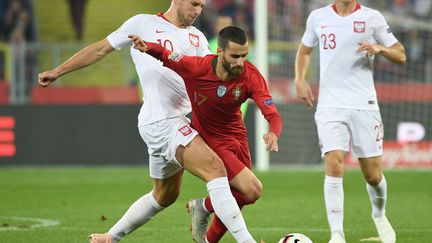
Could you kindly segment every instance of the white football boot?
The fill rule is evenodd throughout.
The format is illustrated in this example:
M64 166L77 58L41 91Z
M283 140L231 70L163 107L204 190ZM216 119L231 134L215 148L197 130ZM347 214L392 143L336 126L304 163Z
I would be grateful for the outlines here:
M339 232L336 232L332 233L331 238L329 242L330 243L346 243L344 234L345 233L337 231Z
M374 222L380 238L382 242L383 243L395 243L396 241L396 235L394 230L390 223L385 215L382 217L377 217L379 218L372 217Z
M187 202L186 206L190 214L192 219L191 228L193 240L198 243L205 243L206 241L206 235L207 229L210 213L209 213L205 210L203 204L204 200L205 199L202 198L198 199L192 199Z

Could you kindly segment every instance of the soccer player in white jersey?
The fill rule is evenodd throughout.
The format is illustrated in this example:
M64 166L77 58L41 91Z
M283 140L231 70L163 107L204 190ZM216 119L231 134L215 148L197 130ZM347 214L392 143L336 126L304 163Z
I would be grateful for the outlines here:
M336 0L333 4L323 7L312 12L308 18L305 32L297 52L295 67L295 80L298 97L302 99L308 108L312 108L315 99L305 78L309 64L313 47L318 45L320 52L320 80L319 99L315 116L322 154L325 162L324 194L327 216L331 231L331 242L345 242L343 227L343 210L344 198L343 189L344 161L346 154L349 149L353 155L359 158L359 162L366 181L366 185L372 206L372 217L377 229L381 241L386 243L395 242L396 236L394 231L385 214L385 208L387 196L387 186L382 167L383 128L373 81L373 60L375 55L381 55L395 63L404 64L406 60L404 48L393 35L383 16L377 11L366 7L353 0Z
M248 231L240 210L231 192L227 177L227 173L222 161L189 124L189 120L184 116L191 111L190 103L181 77L170 69L163 67L161 62L132 48L130 52L136 67L143 91L144 102L138 117L138 123L139 131L148 148L150 175L153 181L153 190L133 203L121 219L106 234L93 234L89 237L91 242L118 242L126 235L147 222L159 212L176 201L179 194L184 168L205 181L215 211L237 242L256 242ZM83 49L55 69L38 74L39 83L42 87L46 87L61 76L93 64L100 60L113 51L132 44L128 34L135 34L147 40L159 43L169 49L187 55L198 55L203 56L210 53L207 40L201 32L191 25L201 12L206 0L173 0L167 12L155 15L139 14L129 19L118 29L104 39L94 43Z

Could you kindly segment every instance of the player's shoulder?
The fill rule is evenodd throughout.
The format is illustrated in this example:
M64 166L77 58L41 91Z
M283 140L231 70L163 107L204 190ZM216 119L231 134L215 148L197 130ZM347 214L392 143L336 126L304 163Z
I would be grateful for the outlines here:
M381 12L375 9L362 5L361 12L362 16L369 22L374 23L381 23L385 22L385 18Z
M363 14L367 15L371 17L382 16L382 15L378 10L362 5L361 6L362 14Z
M245 71L247 75L251 75L256 77L258 74L258 76L262 76L259 70L254 64L247 60L246 62L245 60Z
M137 14L129 18L129 20L133 20L138 22L149 21L157 21L158 19L157 15L152 14L148 14L140 13L142 14Z
M321 7L314 10L310 13L310 16L314 16L313 17L317 16L328 15L331 9L331 5L327 5L322 7Z

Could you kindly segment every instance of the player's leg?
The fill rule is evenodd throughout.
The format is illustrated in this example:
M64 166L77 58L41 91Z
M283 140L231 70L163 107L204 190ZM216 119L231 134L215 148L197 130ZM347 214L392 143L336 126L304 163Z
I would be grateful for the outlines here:
M179 194L183 172L183 168L174 158L176 145L171 145L177 141L174 138L178 130L178 124L183 120L173 119L166 119L139 128L140 135L147 145L149 156L149 166L150 176L153 181L153 190L140 198L135 202L131 206L118 222L111 228L107 234L94 234L91 242L97 243L108 237L114 242L121 240L126 235L147 222L160 211L174 202L177 198ZM193 137L186 137L185 139L193 139Z
M253 204L261 196L263 188L262 189L262 184L252 171L250 169L250 158L248 155L248 151L245 151L246 156L242 156L242 151L238 150L237 155L227 149L223 150L217 150L217 153L222 159L227 172L233 194L236 199L238 206L243 207L244 205ZM206 197L204 202L206 210L209 212L214 212L212 207L210 198Z
M371 202L372 208L372 218L376 227L381 240L384 243L392 243L396 242L396 235L394 230L387 218L385 212L386 205L387 199L387 182L382 172L382 165L381 160L382 156L376 156L378 157L367 158L363 158L359 159L360 163L366 182L366 186L369 197Z
M392 243L396 241L396 236L392 227L385 214L385 209L387 198L387 183L383 174L382 161L382 155L383 151L382 147L383 143L383 135L384 131L379 111L356 111L353 115L353 124L352 128L353 134L353 143L357 144L357 146L353 147L353 154L359 158L360 165L366 182L366 186L372 207L372 217L382 242L388 243L386 242Z
M238 242L255 242L248 231L244 220L240 210L230 190L225 168L224 167L222 161L213 150L211 150L200 136L196 136L191 142L184 146L179 146L177 150L176 157L188 171L207 182L206 186L212 201L212 205L222 221L236 240ZM200 242L205 239L199 238L201 239L194 239Z
M262 185L258 178L254 174L251 170L243 165L243 169L230 181L231 189L232 193L236 200L236 201L240 208L243 208L243 206L255 203L257 199L258 200L262 193ZM210 226L207 231L206 234L207 241L211 243L218 242L222 238L226 231L226 227L222 224L217 214L215 214L212 221ZM214 212L214 211L211 205L211 199L207 197L205 200L205 205L206 209L210 212ZM228 171L232 171L233 170L228 169ZM230 172L227 173L231 174Z
M243 144L234 143L226 148L219 147L215 152L221 157L228 174L228 178L230 181L231 191L239 207L241 208L245 205L252 204L260 197L262 190L262 184L249 168L251 167L250 162L250 157L247 143L244 147ZM206 236L209 242L215 242L219 241L227 230L219 218L215 215L209 228L207 231L208 215L214 211L210 197L195 199L191 199L188 203L189 208L194 207L194 211L189 210L192 217L192 230ZM235 154L231 151L236 145L238 147Z
M330 243L345 242L344 237L343 221L344 219L344 199L343 182L344 166L343 161L344 161L346 152L339 150L328 151L324 156L325 168L324 191L324 195L327 217L331 232L331 238Z
M315 119L317 126L321 149L325 165L324 195L327 217L331 232L331 238L330 242L345 242L343 230L344 208L343 176L344 174L344 161L348 148L350 137L349 129L346 122L348 114L346 110L334 109L329 110L320 110L316 112Z
M109 230L109 234L117 241L121 240L126 235L130 233L150 220L158 213L175 202L179 194L181 185L183 171L181 170L167 179L153 179L153 190L143 196L133 203L127 211L117 223Z

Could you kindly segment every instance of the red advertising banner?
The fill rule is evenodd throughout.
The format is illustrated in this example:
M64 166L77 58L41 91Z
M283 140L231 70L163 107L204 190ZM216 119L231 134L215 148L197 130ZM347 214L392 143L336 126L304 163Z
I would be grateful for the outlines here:
M401 144L396 141L385 141L384 145L383 164L384 168L432 168L432 141L425 141L410 143ZM346 167L359 167L357 159L347 155L347 159L345 163Z

